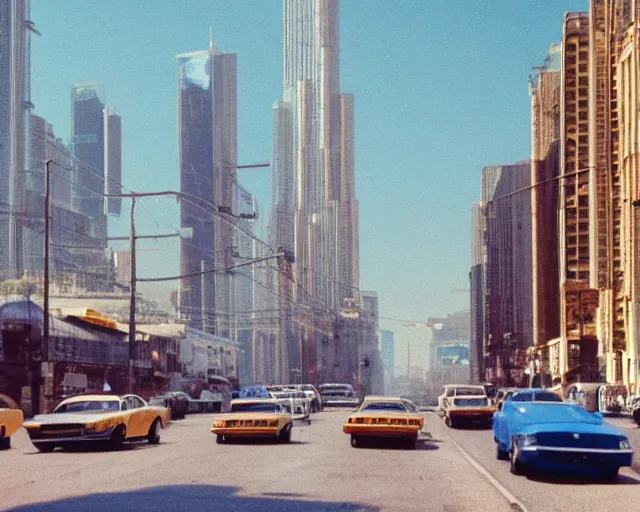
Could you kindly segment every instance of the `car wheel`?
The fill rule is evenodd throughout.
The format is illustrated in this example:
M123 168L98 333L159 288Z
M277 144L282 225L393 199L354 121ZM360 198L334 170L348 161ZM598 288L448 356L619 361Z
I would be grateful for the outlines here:
M155 419L152 424L150 428L149 432L147 436L147 439L150 444L155 445L159 444L160 440L160 432L161 424L159 419Z
M638 407L633 413L633 417L638 426L640 426L640 407Z
M357 448L360 446L360 440L356 436L352 435L350 441L352 447Z
M515 442L515 438L512 442L512 448L510 452L510 470L512 474L517 475L524 475L525 471L524 465L522 463L519 459Z
M618 467L613 467L615 468L608 468L603 471L602 476L604 481L609 482L613 482L618 479L619 469Z
M285 443L289 443L291 439L291 433L292 429L290 426L285 428L280 434L280 439L279 437L280 442Z
M502 449L501 444L500 442L496 441L496 456L497 460L505 461L510 459L510 455L508 451Z
M224 436L219 434L217 435L216 436L216 443L219 444L224 444L225 442Z
M0 433L0 450L7 450L11 448L11 441L10 437L4 437L5 432L4 431L4 426L3 429Z
M114 430L111 436L109 443L111 448L115 450L121 449L126 439L126 427L123 425L118 425Z
M35 447L39 452L44 453L49 453L53 452L56 447L55 445L46 443L33 443Z
M415 450L417 446L417 435L416 437L408 438L406 442L407 446L407 448L411 450Z

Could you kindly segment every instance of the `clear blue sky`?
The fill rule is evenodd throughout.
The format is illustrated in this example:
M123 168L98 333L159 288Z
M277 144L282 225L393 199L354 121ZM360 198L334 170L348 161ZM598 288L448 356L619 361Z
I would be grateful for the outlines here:
M479 196L480 168L486 165L508 163L528 158L530 150L530 113L526 79L532 67L541 64L551 42L560 40L563 12L587 10L588 0L471 1L429 0L343 0L341 8L341 90L355 94L356 118L356 180L360 211L361 287L380 293L380 316L420 320L469 307L467 294L450 294L452 287L467 288L470 259L470 206ZM239 161L244 164L271 159L271 104L282 96L282 2L278 0L201 0L177 1L31 0L32 18L43 35L32 41L32 98L36 112L53 124L56 134L66 140L70 136L70 87L76 81L100 81L105 84L107 101L123 118L123 185L138 191L178 188L176 113L177 84L175 54L207 48L210 25L220 51L238 54ZM160 199L141 203L137 220L138 232L147 234L171 231L179 224L175 200ZM178 274L176 242L145 243L160 250L140 254L141 276ZM403 329L401 323L381 321L381 326L395 331L400 345L396 351L397 365L404 364L408 341L416 362L425 356L421 345L427 331ZM241 171L240 181L261 200L263 214L271 198L269 169ZM112 223L119 235L127 232L127 216Z

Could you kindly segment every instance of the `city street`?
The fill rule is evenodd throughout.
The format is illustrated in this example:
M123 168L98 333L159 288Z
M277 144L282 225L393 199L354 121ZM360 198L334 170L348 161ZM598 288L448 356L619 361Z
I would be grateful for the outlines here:
M315 414L311 426L296 426L289 446L263 442L216 445L214 437L208 430L212 416L196 415L174 422L162 434L162 443L157 446L143 444L116 452L97 451L37 453L23 430L13 439L13 449L0 453L3 472L0 502L1 510L84 511L185 510L383 511L422 510L456 512L518 510L518 502L531 512L599 510L616 511L636 510L640 493L640 476L628 469L622 470L617 484L537 481L511 475L507 463L496 461L490 430L449 430L434 413L426 413L425 436L416 451L389 446L355 449L350 447L348 437L341 432L341 424L349 412L334 411ZM493 476L486 477L458 449L452 439Z

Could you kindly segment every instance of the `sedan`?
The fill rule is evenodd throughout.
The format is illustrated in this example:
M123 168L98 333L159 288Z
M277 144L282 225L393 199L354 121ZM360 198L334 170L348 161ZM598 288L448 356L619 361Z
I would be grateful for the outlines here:
M628 438L617 429L605 423L600 413L591 413L574 404L566 403L556 394L543 389L530 389L516 392L504 400L494 416L492 425L498 460L509 460L512 474L526 474L534 469L570 471L597 474L607 480L613 480L617 477L620 467L632 465L633 452Z

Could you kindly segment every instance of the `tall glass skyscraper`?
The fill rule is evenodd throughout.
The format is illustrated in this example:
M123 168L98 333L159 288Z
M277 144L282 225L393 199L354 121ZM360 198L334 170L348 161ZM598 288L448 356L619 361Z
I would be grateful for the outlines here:
M236 54L223 54L216 50L211 41L209 49L177 55L178 79L178 121L180 190L202 201L181 199L181 227L193 229L192 239L181 240L180 249L181 274L190 274L227 266L233 262L232 247L233 225L212 214L211 207L226 206L232 209L236 202L234 185L237 181L237 131ZM190 326L225 337L233 336L233 321L234 299L232 276L226 273L200 275L180 280L180 313Z
M27 170L29 165L28 151L30 94L29 71L29 32L31 25L29 18L29 0L3 0L0 4L0 273L3 278L19 277L24 269L22 250L22 222L25 203L23 179L23 171Z
M273 190L272 245L291 250L295 258L293 295L297 302L309 305L323 303L337 310L346 298L360 300L358 272L358 206L355 196L354 177L353 96L340 94L339 0L284 0L284 28L283 51L284 60L283 99L275 104L273 110ZM281 343L286 347L290 365L307 369L317 368L316 348L322 345L315 333L315 327L301 328L304 332L287 333L281 324ZM280 306L282 310L292 307L283 302Z

